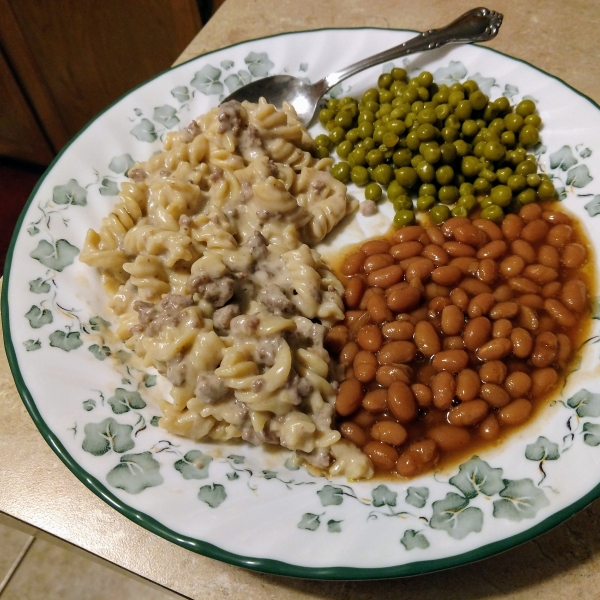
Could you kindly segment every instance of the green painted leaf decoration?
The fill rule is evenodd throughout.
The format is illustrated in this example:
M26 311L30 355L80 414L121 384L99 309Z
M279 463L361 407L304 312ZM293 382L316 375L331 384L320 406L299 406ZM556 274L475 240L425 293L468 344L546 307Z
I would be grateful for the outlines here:
M579 417L596 417L600 416L600 394L594 394L586 389L582 389L567 400L567 405L575 410Z
M103 178L101 183L101 187L99 189L100 194L104 196L116 196L119 192L119 188L116 182L108 178Z
M214 484L210 485L202 486L199 491L198 498L212 508L216 508L225 501L227 495L224 486L220 484Z
M233 471L226 474L228 480L232 481L235 480L239 479L239 476L237 472Z
M87 190L79 185L75 179L71 179L67 184L54 187L53 192L53 202L58 205L74 205L85 206L87 203Z
M343 488L335 487L331 485L325 485L317 494L323 506L338 505L342 504L343 500Z
M373 506L380 507L386 505L393 507L396 506L397 497L398 493L391 491L385 484L381 484L372 491Z
M117 453L122 453L132 449L134 446L134 442L131 436L133 426L120 424L111 417L110 417L98 423L87 423L84 428L85 437L82 443L83 450L95 456L100 456L112 450ZM84 408L86 402L91 408L85 410L91 410L96 403L92 400L84 401Z
M58 348L67 352L77 349L83 345L83 342L80 338L80 332L72 332L66 333L63 331L57 330L49 335L50 346Z
M535 443L527 445L525 453L526 458L533 461L552 460L556 460L560 457L560 453L558 444L551 442L544 436L539 436Z
M224 81L228 89L229 93L231 93L236 90L250 82L252 78L249 72L244 70L240 70L237 74L232 74L226 77Z
M154 142L157 138L157 134L154 125L150 120L144 118L129 132L140 141L147 142Z
M439 67L433 74L433 78L438 85L443 84L450 85L466 77L467 74L467 70L461 61L451 61L447 67Z
M122 388L116 388L114 396L108 399L108 403L115 414L122 414L128 412L132 409L145 409L146 403L137 391L128 391Z
M150 421L150 425L156 427L158 427L159 426L160 416L153 416Z
M131 355L131 353L127 352L124 350L118 350L114 355L121 363L126 364L129 359Z
M164 105L159 107L155 107L153 113L153 117L154 121L160 123L169 129L175 127L180 121L176 115L177 109L172 106L168 105Z
M59 239L55 245L45 240L41 240L36 247L30 254L31 257L39 261L42 265L60 272L73 263L75 258L79 252L79 249L64 239Z
M600 425L587 422L583 424L583 433L584 443L590 446L594 447L600 445Z
M208 477L210 463L214 459L198 450L191 450L185 454L184 458L177 461L174 464L175 469L180 472L184 479L204 479Z
M426 504L427 500L429 496L429 492L428 488L424 487L412 487L412 486L407 489L406 502L411 505L417 508L423 508Z
M51 287L49 283L41 278L37 278L37 279L29 281L29 288L30 292L38 294L48 293L50 291Z
M478 84L480 90L485 94L489 96L491 92L491 88L496 84L495 78L485 77L479 73L476 73L470 78Z
M32 236L36 235L40 230L34 223L27 228L27 232Z
M429 547L429 543L427 539L423 533L410 529L406 530L401 540L400 539L401 543L405 548L408 551L415 549L425 549Z
M590 217L597 216L600 212L600 195L596 195L591 201L584 205L585 210L587 211Z
M299 67L299 71L306 72L308 69L308 63L300 63Z
M568 171L567 176L566 184L571 185L576 188L582 188L584 187L593 181L593 177L589 173L588 167L585 165L580 165L573 168Z
M219 81L222 71L210 65L205 65L200 71L196 72L191 82L192 86L205 95L219 95L223 93L224 89L223 84Z
M143 114L142 110L138 108L134 108L134 114L137 116L141 116Z
M250 72L254 77L265 77L274 66L274 63L269 60L267 53L262 53L250 52L245 58L244 60L247 65Z
M82 402L82 404L85 411L88 412L92 410L96 407L96 401L93 399L88 399ZM126 448L129 449L131 448Z
M120 174L127 174L128 170L136 163L133 159L130 154L121 154L123 155L116 156L112 158L109 164L109 169L115 173Z
M190 98L189 89L185 86L178 86L171 90L171 95L181 103L187 102Z
M486 462L481 459L477 456L473 456L470 460L460 465L458 474L449 479L449 483L458 488L467 499L474 498L480 492L487 496L491 496L497 493L504 488L501 468L493 468Z
M511 98L519 93L519 91L517 87L513 85L509 84L506 84L505 87L503 94L502 94L504 97Z
M437 501L432 504L433 514L429 524L431 528L445 531L453 538L459 540L464 538L470 533L477 533L481 531L483 524L483 512L478 508L468 506L470 500L458 494L451 492L442 500Z
M226 457L234 464L243 464L245 461L245 457L241 455L237 455L233 454Z
M88 349L98 360L102 361L112 354L108 346L100 346L97 344L93 344L88 347Z
M53 322L53 318L51 310L46 309L41 309L39 306L33 305L25 315L25 316L29 322L31 327L35 329L41 328L45 325Z
M25 347L26 351L30 352L32 351L39 350L42 346L41 342L42 341L38 340L29 339L24 342L23 343Z
M573 154L571 147L568 145L563 145L560 149L549 155L551 169L559 169L566 171L577 164L578 160Z
M343 521L337 521L332 519L327 522L327 529L329 533L341 533L341 522Z
M96 316L89 319L90 328L94 331L99 331L110 326L110 323L104 319L98 316Z
M107 475L107 480L110 485L116 488L121 489L131 494L136 494L141 493L144 489L162 484L164 480L160 472L160 465L152 456L151 452L147 451L142 453L136 454L123 455L120 460L120 464L113 468Z
M157 376L154 374L146 374L143 380L145 388L149 388L155 386L157 382Z
M220 65L223 69L227 70L233 67L234 66L234 62L230 60L224 60L222 61L221 61Z
M589 148L587 147L585 148L579 152L579 156L585 159L591 156L592 154L592 150Z
M264 477L266 480L275 479L277 478L277 474L275 471L269 470L263 470L262 473Z
M507 480L505 488L500 493L502 499L493 501L493 515L497 518L504 518L513 521L520 521L527 518L534 518L539 510L550 504L543 490L537 488L531 479L523 479L519 480Z
M302 517L300 522L297 525L298 528L304 530L313 531L317 530L320 524L320 520L318 515L311 513L305 513Z

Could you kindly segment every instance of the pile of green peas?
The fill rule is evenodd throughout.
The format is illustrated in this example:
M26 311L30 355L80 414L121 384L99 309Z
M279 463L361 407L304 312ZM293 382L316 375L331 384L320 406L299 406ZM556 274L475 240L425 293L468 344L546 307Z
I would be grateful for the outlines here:
M376 88L368 89L359 101L350 97L331 99L319 113L319 120L329 133L316 136L317 156L326 158L334 148L340 160L331 169L332 176L345 183L350 181L364 188L365 199L377 202L384 198L384 188L395 209L394 225L401 228L414 222L416 210L428 213L432 223L439 224L454 216L465 217L477 210L480 217L499 223L506 214L532 202L555 199L556 191L549 177L539 171L535 157L526 151L540 141L539 130L542 123L533 100L523 100L513 107L505 96L491 101L472 79L447 86L434 83L432 73L425 71L408 81L405 69L396 68L379 76Z

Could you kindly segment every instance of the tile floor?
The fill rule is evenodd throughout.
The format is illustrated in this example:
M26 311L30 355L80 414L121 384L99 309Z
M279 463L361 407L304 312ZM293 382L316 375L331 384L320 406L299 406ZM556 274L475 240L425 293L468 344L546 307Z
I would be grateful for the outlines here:
M184 597L135 577L96 558L92 558L83 551L66 547L64 543L33 531L29 534L17 529L13 520L0 515L0 600L105 600L109 598L117 598L121 600L164 600L183 599Z

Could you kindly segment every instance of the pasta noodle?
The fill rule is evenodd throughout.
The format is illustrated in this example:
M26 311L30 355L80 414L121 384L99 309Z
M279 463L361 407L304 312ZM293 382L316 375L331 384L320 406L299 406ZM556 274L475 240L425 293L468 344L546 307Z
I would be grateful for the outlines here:
M229 102L196 119L187 130L167 135L163 151L130 169L130 181L122 185L119 203L102 222L98 232L89 230L80 260L100 270L112 310L118 315L117 333L146 366L153 366L172 383L171 399L162 400L160 425L172 433L196 440L244 440L253 444L273 443L295 451L297 458L324 470L335 460L332 472L354 478L369 477L374 473L368 457L350 447L331 426L338 374L323 345L325 329L343 318L343 287L312 247L355 207L346 194L346 187L330 175L331 159L315 159L311 154L315 144L288 105L281 111L261 100L258 104Z

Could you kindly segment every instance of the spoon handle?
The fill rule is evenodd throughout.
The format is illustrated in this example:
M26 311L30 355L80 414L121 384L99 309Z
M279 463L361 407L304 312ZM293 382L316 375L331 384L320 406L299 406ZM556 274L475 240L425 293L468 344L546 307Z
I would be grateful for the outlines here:
M490 40L496 36L502 22L503 15L495 11L481 7L470 10L443 28L430 30L422 33L406 42L395 47L365 59L327 76L320 81L324 93L340 82L357 73L376 65L411 54L440 47L449 43L466 43Z

